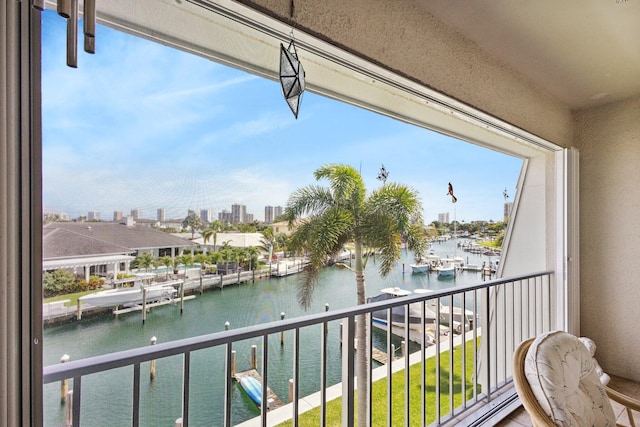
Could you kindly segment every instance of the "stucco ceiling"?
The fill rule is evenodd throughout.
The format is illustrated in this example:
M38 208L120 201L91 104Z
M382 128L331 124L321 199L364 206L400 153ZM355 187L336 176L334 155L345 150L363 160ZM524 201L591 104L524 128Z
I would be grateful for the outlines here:
M472 0L417 0L431 13L454 28L481 48L524 76L537 86L573 109L582 109L640 95L640 0Z

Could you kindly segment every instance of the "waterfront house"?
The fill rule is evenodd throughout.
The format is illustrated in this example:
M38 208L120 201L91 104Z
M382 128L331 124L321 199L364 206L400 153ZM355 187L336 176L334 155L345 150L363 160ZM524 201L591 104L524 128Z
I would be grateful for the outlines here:
M550 318L550 326L590 337L598 344L598 360L606 372L640 382L640 330L631 326L635 317L640 264L633 258L640 231L633 224L640 198L637 182L640 159L640 33L640 3L634 0L571 0L563 2L544 0L516 4L506 0L461 3L441 0L327 1L140 0L97 2L99 22L276 80L279 43L287 40L294 27L301 62L305 65L307 89L526 160L515 199L499 275L506 276L552 270L554 298L541 308ZM8 0L0 3L0 112L0 296L0 425L42 425L42 339L41 294L42 249L40 71L40 37L39 0ZM353 387L345 396L344 423L353 422ZM502 369L505 388L509 388L509 353L503 352ZM505 316L495 331L505 331L514 324Z
M156 258L164 256L179 256L185 251L190 251L194 245L188 240L152 228L145 225L135 224L128 225L112 222L51 222L43 226L43 271L50 271L59 268L67 269L88 279L91 274L110 279L116 278L119 272L128 272L132 260L139 254L150 253Z

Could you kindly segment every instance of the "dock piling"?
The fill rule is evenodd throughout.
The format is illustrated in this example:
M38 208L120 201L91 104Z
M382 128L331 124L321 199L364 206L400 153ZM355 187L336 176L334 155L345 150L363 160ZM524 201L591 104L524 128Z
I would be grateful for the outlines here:
M61 381L60 400L61 404L64 405L67 397L68 389L68 379L64 379ZM63 355L60 360L60 363L64 363L69 361L71 357L67 354L63 354Z
M180 314L183 314L184 308L184 281L181 281L180 286ZM185 274L185 279L186 277L186 272Z
M82 316L81 302L78 298L77 303L76 318L77 320L81 320Z
M257 370L257 347L256 345L252 345L251 348L251 368L255 370Z
M281 345L284 345L284 331L282 331L281 334ZM283 312L281 312L280 316L282 321L285 317L285 313Z
M325 322L325 334L329 333L328 332L328 322ZM326 303L325 306L325 312L328 312L329 310L329 303Z
M73 424L73 404L72 406L73 398L73 390L69 390L66 395L65 412L65 427L71 427Z
M152 382L155 378L156 374L156 361L154 358L150 363L150 379ZM155 345L158 339L154 336L152 336L150 340L151 345Z
M143 298L142 307L142 324L144 325L146 320L147 302L147 289L143 287L142 292L143 295L142 300Z
M236 350L232 350L231 355L232 353L231 366L231 376L234 377L235 377L236 373Z

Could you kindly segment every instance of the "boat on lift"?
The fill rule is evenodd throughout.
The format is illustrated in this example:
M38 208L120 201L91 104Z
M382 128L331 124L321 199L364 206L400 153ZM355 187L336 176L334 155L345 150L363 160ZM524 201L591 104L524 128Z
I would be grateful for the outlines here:
M391 320L389 323L388 314L388 309L377 310L372 313L372 325L377 328L387 331L390 327L393 334L407 338L412 341L422 343L422 303L413 303L406 305L398 306L391 309ZM383 288L377 296L367 298L367 303L378 302L411 295L411 291L395 287L393 288ZM425 344L429 345L435 343L435 338L434 333L436 321L436 314L430 308L425 306L425 315L424 319L425 327ZM406 325L405 313L408 306L408 313L409 329L408 334L405 327ZM440 330L443 334L448 332L447 326L441 326Z
M77 299L81 302L98 307L131 306L141 304L146 300L146 303L150 303L174 299L177 294L177 287L184 282L180 280L157 283L145 285L141 282L137 282L133 287L112 289L101 291L83 296Z

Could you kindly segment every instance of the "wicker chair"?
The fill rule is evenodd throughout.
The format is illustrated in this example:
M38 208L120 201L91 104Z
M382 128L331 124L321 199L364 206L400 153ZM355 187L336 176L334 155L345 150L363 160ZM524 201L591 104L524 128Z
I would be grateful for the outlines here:
M617 426L609 398L626 407L631 425L635 427L631 410L640 410L640 402L607 387L602 384L594 368L594 359L585 346L577 337L562 331L554 331L543 334L536 338L527 340L521 343L514 354L514 367L513 378L518 395L534 426Z

